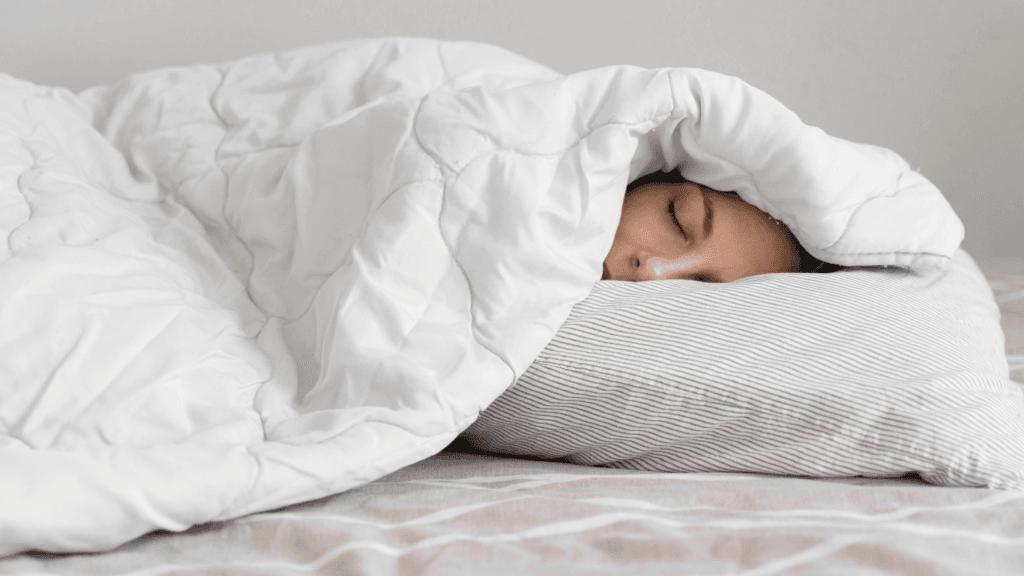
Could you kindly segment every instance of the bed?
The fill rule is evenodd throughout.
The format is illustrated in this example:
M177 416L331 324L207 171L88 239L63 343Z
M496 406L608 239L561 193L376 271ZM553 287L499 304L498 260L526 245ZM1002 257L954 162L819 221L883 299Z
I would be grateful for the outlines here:
M0 572L7 574L96 574L141 575L174 574L647 574L1017 574L1024 563L1024 495L1017 491L936 487L912 477L889 479L853 478L825 479L748 474L682 474L628 471L478 453L461 441L444 452L344 494L225 522L206 524L178 533L156 532L105 553L84 555L21 554L0 561ZM1024 260L996 259L981 263L999 301L1013 378L1024 383Z
M494 47L404 39L384 39L318 47L213 66L158 71L76 94L5 79L3 170L8 243L1 289L7 315L4 462L0 488L19 496L0 507L0 550L19 552L0 560L3 573L77 574L632 573L736 574L1011 573L1024 562L1020 420L1024 371L1024 260L981 261L981 273L958 246L964 229L937 189L890 151L835 139L805 125L773 99L731 78L695 70L608 69L564 77ZM981 323L1001 321L993 336L941 340L981 350L979 364L952 366L941 398L969 398L954 410L901 405L900 391L878 388L891 405L847 447L820 433L838 426L819 418L808 445L831 454L826 465L777 445L778 463L747 453L744 468L787 473L729 473L713 458L657 469L666 450L627 425L612 446L629 469L579 465L586 452L551 458L498 455L480 427L525 372L595 285L627 180L668 167L742 198L784 221L814 256L856 269L835 281L896 283L912 272L924 293L942 284L944 265L988 281L928 295L918 316L944 302ZM901 442L879 426L920 421L909 444L942 445L947 453L912 451L881 464L874 456ZM722 289L685 285L695 297L826 279L762 279ZM973 324L941 308L928 322L968 334ZM923 376L911 399L929 401L932 381ZM884 368L911 360L886 351ZM514 194L480 196L490 185ZM344 186L376 193L364 200ZM965 414L976 428L956 429Z

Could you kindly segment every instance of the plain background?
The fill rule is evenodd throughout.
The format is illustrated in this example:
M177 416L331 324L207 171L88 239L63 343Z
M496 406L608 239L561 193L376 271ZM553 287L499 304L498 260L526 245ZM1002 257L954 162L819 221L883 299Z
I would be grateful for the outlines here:
M76 90L156 67L216 62L262 53L351 38L396 35L482 41L501 45L565 73L611 64L699 67L737 76L779 99L807 122L845 139L881 145L896 150L941 189L967 226L964 247L976 257L1024 256L1024 0L719 0L505 0L334 1L311 0L0 0L0 71L43 84L60 85Z

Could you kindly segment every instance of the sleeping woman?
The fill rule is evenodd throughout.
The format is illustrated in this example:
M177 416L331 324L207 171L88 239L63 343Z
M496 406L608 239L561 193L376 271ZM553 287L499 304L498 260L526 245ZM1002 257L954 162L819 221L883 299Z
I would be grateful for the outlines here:
M610 252L604 262L602 280L641 281L671 279L687 279L708 282L728 282L755 275L784 272L829 272L840 268L814 258L802 248L785 225L742 199L734 193L718 192L685 180L676 173L655 172L632 183L627 190L621 217Z

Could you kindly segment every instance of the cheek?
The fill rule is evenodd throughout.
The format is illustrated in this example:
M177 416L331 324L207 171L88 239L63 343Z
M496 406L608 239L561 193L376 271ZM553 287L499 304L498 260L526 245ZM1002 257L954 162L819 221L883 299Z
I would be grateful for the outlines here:
M610 256L622 250L627 241L627 237L626 232L629 228L628 220L624 214L618 224L613 237L613 241L609 253Z
M627 260L631 254L638 250L650 243L644 239L650 237L650 232L643 223L643 219L638 219L634 214L624 214L619 223L610 249L606 261L613 266L617 262Z
M624 211L622 216L619 222L614 236L616 245L622 244L634 235L637 229L636 219L634 214Z
M634 209L624 213L617 228L616 237L622 236L623 241L627 239L634 242L650 242L655 239L657 222L652 210L648 207L644 207L644 209Z
M773 272L794 272L799 270L799 257L798 253L784 232L776 228L771 235L771 242L766 245L772 246L772 251L768 255L768 259L771 264Z
M733 250L738 261L746 262L746 273L756 273L789 272L793 265L795 253L784 231L770 219L768 215L741 200L729 199L716 214L721 224L720 230L723 234L722 241Z

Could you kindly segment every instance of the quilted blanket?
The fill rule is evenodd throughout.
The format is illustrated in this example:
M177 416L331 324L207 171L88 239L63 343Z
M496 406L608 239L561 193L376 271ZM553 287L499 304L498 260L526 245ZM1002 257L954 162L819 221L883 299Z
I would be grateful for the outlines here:
M321 497L359 486L438 452L523 373L601 274L631 178L676 166L692 181L730 191L785 222L814 257L841 264L906 266L923 273L942 266L962 240L963 227L938 190L891 151L836 139L804 124L780 103L738 79L696 69L606 68L565 76L493 46L417 39L378 39L320 46L222 64L158 70L78 93L0 77L0 292L0 555L31 549L63 552L105 550L154 529L174 530Z

